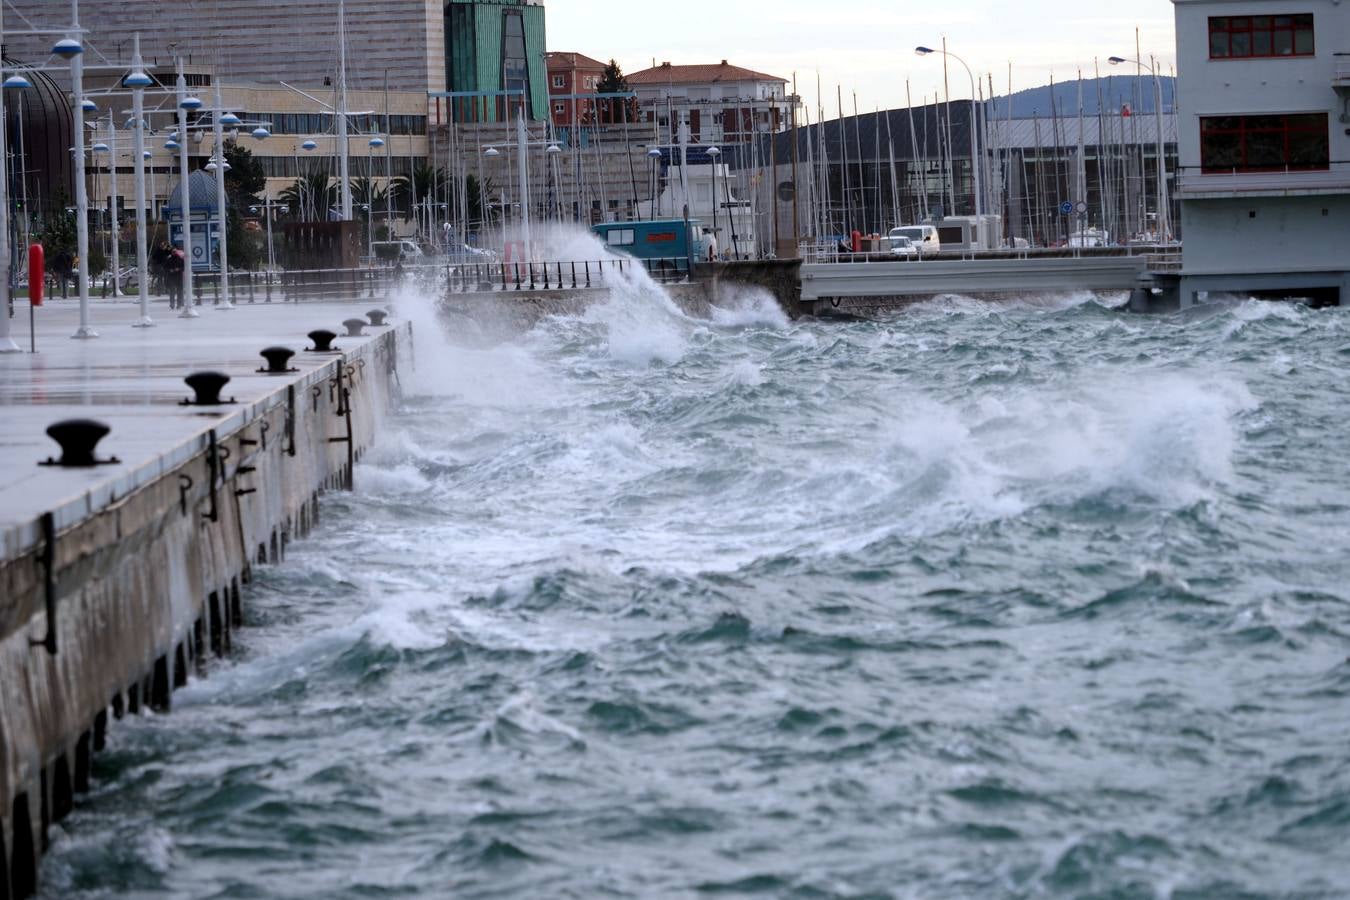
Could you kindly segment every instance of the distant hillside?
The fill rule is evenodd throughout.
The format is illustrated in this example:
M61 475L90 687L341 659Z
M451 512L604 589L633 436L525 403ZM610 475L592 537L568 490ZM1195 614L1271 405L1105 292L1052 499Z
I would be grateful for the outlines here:
M1124 104L1129 103L1136 114L1149 114L1155 110L1153 77L1111 74L1098 79L1084 78L1082 82L1082 100L1084 114L1096 115L1098 111L1098 90L1100 85L1101 105L1109 112L1118 112ZM1008 104L1011 100L1013 118L1050 115L1052 111L1052 89L1049 85L1016 92L1010 97L998 97L990 105L990 115L1001 119L1008 115ZM1059 115L1076 116L1078 111L1079 84L1077 79L1053 85L1054 111ZM1164 76L1159 79L1162 91L1164 112L1174 111L1174 78Z

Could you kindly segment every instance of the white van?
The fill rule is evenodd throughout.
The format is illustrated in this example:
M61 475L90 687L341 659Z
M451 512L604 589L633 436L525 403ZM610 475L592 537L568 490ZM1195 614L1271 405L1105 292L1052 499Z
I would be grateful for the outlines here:
M931 225L913 225L893 228L888 233L888 238L896 238L901 237L908 238L919 251L920 256L929 256L940 252L941 246L937 229Z
M423 261L424 255L419 246L413 240L394 240L390 241L374 241L371 246L372 254L376 259L388 262L403 261L401 262L415 263Z

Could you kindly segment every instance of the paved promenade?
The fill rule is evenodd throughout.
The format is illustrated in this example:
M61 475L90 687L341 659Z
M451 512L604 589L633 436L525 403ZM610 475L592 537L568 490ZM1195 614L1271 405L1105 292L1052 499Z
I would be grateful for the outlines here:
M59 529L174 468L194 452L194 439L210 429L229 430L233 419L245 417L250 406L288 381L304 384L306 374L333 360L335 356L305 352L308 331L322 328L344 335L343 321L384 305L371 299L352 303L244 304L226 312L205 304L197 318L181 319L162 300L151 305L152 328L136 328L140 310L134 300L92 300L91 317L98 339L72 340L78 321L78 301L51 301L36 310L36 354L29 353L29 310L26 302L17 303L10 336L26 352L0 354L0 561L37 542L34 522L44 512L55 512ZM95 418L112 429L98 446L98 458L116 456L121 462L89 469L69 469L39 466L40 461L60 455L59 447L44 432L51 423L70 418ZM182 378L199 370L217 370L232 377L222 395L238 404L206 408L178 405L192 394ZM297 351L290 364L300 371L285 377L257 373L265 364L258 351L276 344ZM367 338L339 338L334 345L343 351L357 347L385 329L366 328Z

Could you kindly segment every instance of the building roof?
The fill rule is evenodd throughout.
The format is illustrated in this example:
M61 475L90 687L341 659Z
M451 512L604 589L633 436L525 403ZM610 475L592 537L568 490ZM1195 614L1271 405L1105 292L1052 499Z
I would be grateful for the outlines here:
M189 199L192 212L203 211L214 213L218 207L218 192L214 174L198 169L189 174ZM167 203L161 208L165 218L169 218L181 216L181 180L174 186Z
M551 51L547 55L547 61L551 67L556 58L568 65L580 69L605 69L607 64L580 53L572 52Z
M720 64L696 65L674 65L666 61L658 66L626 75L626 79L630 86L653 84L696 84L741 81L772 81L787 84L786 79L729 64L725 59Z

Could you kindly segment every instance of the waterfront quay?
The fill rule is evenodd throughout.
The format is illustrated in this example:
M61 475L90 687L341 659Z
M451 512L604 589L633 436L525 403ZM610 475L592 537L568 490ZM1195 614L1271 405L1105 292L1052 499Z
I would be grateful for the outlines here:
M320 493L351 486L353 467L397 396L399 364L410 361L411 327L396 316L376 327L388 306L366 299L356 303L259 304L227 310L205 304L189 319L156 305L155 327L135 327L141 312L134 303L93 303L94 339L71 339L79 323L77 303L57 301L35 310L36 333L30 335L28 304L17 304L12 335L26 352L0 354L0 898L26 897L36 889L37 860L47 845L47 827L70 811L77 793L88 789L91 756L103 747L110 718L170 707L172 694L212 654L225 654L241 617L252 566L282 559L288 542L307 533L318 518ZM93 419L110 429L92 450L97 465L62 466L89 449L58 445L46 432L56 422ZM205 371L229 376L215 403L208 384L189 387L184 378ZM260 352L273 346L294 351L265 361ZM342 335L324 352L322 330Z

